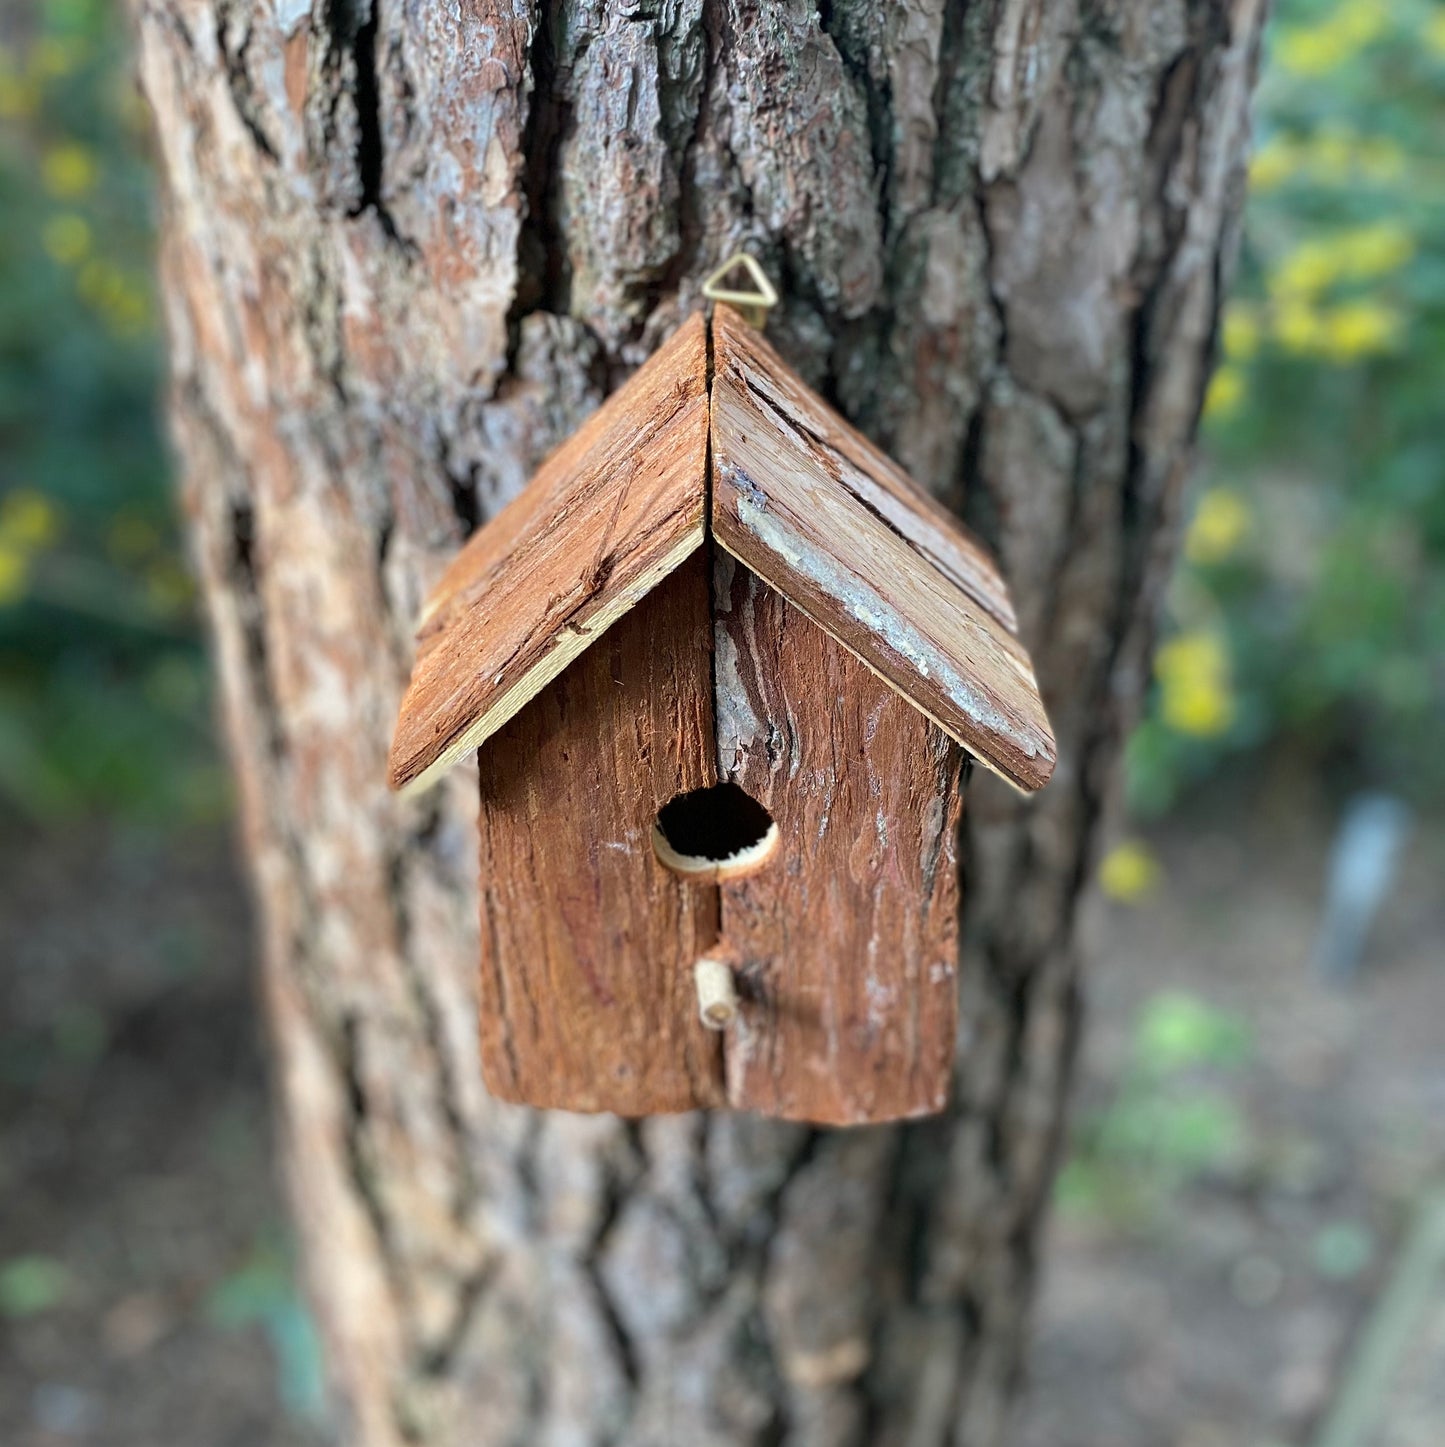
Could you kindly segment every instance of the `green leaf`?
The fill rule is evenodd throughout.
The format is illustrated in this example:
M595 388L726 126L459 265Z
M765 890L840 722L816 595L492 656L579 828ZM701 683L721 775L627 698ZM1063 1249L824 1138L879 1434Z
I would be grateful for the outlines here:
M34 1254L13 1258L0 1265L0 1315L13 1319L22 1319L48 1311L60 1303L69 1288L69 1271L60 1261L45 1255Z

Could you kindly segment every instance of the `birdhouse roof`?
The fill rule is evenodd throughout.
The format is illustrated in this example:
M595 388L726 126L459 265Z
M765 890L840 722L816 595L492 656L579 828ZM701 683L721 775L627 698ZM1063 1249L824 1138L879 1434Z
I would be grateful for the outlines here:
M720 304L710 325L695 315L576 433L546 460L524 492L470 540L443 575L423 614L412 680L400 712L389 765L393 787L420 787L500 728L600 635L711 536L986 765L1024 791L1039 788L1053 771L1055 745L1006 586L989 553L946 510L812 392L758 332Z

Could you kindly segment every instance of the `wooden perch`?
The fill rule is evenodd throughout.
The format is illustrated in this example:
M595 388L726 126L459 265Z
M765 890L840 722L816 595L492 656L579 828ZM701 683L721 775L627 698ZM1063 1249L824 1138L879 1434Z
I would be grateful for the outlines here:
M710 1030L723 1031L737 1017L738 997L732 969L726 960L713 956L704 956L694 964L694 977L701 1023Z

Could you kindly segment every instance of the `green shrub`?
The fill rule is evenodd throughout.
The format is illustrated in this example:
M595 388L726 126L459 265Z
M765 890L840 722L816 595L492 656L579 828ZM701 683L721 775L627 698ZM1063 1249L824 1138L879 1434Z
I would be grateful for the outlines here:
M1445 788L1445 762L1434 744L1445 708L1445 237L1445 10L1420 0L1384 6L1369 0L1281 0L1267 42L1239 281L1220 328L1220 362L1205 403L1206 474L1188 529L1157 665L1153 703L1130 748L1131 784L1136 806L1158 810L1230 756L1281 741L1315 765L1335 768L1343 781L1440 794Z

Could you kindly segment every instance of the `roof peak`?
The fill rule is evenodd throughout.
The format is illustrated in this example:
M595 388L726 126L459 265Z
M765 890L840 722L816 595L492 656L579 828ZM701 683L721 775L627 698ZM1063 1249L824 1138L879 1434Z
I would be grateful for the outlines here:
M611 625L701 546L707 533L986 765L1023 790L1041 787L1053 768L1054 744L1006 586L987 552L947 511L810 390L755 329L727 305L719 305L710 329L699 314L692 315L657 353L541 466L528 488L471 539L446 570L424 613L413 677L401 709L391 756L393 787L420 788L501 727Z

